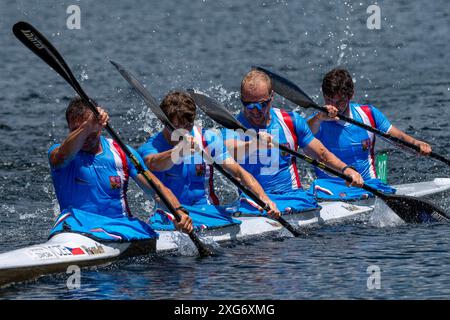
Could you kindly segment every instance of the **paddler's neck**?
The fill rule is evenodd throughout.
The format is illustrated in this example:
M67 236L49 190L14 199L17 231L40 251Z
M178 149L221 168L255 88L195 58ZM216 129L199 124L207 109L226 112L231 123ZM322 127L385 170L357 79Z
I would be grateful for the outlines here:
M347 105L347 106L344 112L343 113L345 116L350 117L351 115L350 101Z
M97 155L103 152L103 149L101 144L100 141L99 141L96 152L94 153Z
M85 152L93 155L97 155L102 153L103 151L102 145L100 140L99 138L97 145L92 148L88 150L82 150L85 151Z

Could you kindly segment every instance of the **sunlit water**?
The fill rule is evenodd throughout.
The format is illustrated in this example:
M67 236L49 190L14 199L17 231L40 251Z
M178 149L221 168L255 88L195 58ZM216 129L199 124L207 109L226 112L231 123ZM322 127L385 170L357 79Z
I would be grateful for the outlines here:
M160 124L107 61L112 59L131 69L159 100L170 89L194 87L210 94L237 112L239 108L239 86L242 76L253 65L262 65L283 73L321 103L320 80L325 72L339 64L349 68L354 76L356 88L355 100L375 104L400 128L431 143L437 152L446 154L450 146L449 113L450 89L448 59L449 44L448 24L450 12L447 2L378 1L382 11L381 30L367 30L367 7L373 2L359 1L223 1L134 1L79 1L82 17L80 30L68 30L65 23L66 9L73 1L32 1L0 3L1 70L0 91L0 253L44 241L58 211L45 154L50 145L63 139L67 131L63 112L73 92L67 84L14 38L9 28L18 20L29 21L45 33L60 51L88 93L108 109L111 116L111 124L130 145L137 147L160 128ZM393 298L450 298L450 226L441 224L414 226L399 223L394 216L381 209L367 220L321 228L305 238L268 239L235 244L224 249L220 256L201 260L189 255L189 247L179 255L135 258L109 266L83 270L80 290L67 290L67 274L47 276L35 281L0 289L0 298L125 299L182 298L193 299L223 298L240 299ZM392 183L416 182L449 175L449 169L442 164L405 153L381 142L378 147L389 150L389 178ZM152 206L133 185L128 196L133 210L139 217L145 217L144 210ZM381 289L368 291L367 282L371 265L381 269ZM229 200L235 196L235 189L220 177L218 191L222 199ZM432 199L436 203L449 210L448 194ZM305 185L311 181L311 167L301 164ZM197 122L211 128L215 123L201 115ZM283 99L276 99L279 106L290 107Z

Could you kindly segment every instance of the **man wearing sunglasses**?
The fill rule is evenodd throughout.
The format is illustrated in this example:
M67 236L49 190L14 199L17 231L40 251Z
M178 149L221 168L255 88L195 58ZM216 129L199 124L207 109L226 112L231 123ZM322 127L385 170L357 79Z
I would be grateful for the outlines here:
M195 227L218 227L241 222L231 218L232 210L228 211L226 207L220 207L218 197L215 193L213 177L214 171L212 165L203 159L202 152L207 153L228 172L271 207L267 215L274 217L278 217L280 213L275 204L268 197L256 179L247 172L237 163L233 159L228 152L221 137L212 130L205 130L193 124L196 116L196 105L191 96L184 92L176 91L169 93L162 101L160 107L177 130L172 132L166 128L149 138L147 142L138 149L146 164L159 179L176 195L183 207L187 209ZM152 228L159 230L168 230L173 229L173 225L168 219L164 212L159 212L151 217ZM186 136L180 142L181 136Z
M251 70L243 79L241 83L241 101L244 107L237 118L246 128L255 130L260 133L261 138L257 141L253 139L248 139L249 135L241 132L234 132L226 131L226 145L243 168L253 175L281 211L304 211L316 208L318 205L312 194L305 192L302 187L295 158L288 154L280 151L274 147L272 141L277 142L295 150L302 148L306 154L351 177L353 181L351 186L362 186L363 180L359 173L344 163L325 148L321 142L314 137L305 120L297 113L284 111L280 109L272 107L273 93L270 78L263 72L256 70ZM244 213L255 213L254 204L241 201L240 211ZM271 159L270 163L262 161L268 157Z

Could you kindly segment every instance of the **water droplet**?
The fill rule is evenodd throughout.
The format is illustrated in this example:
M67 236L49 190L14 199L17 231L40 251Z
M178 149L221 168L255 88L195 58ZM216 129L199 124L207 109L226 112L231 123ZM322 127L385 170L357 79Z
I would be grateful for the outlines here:
M81 75L80 73L81 81L84 81L89 79L89 77L87 73L86 70L82 70Z

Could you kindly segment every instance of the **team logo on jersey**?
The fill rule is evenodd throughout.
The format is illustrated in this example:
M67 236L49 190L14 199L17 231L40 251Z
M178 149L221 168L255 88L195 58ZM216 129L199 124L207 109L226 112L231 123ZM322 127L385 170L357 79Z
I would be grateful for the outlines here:
M121 187L121 180L119 176L111 176L109 177L111 188L112 189L120 189Z
M196 176L201 176L205 175L205 168L206 170L205 164L196 164L195 166L196 172Z
M370 149L371 145L372 144L370 139L367 139L362 141L361 140L362 148L365 152L366 151Z

